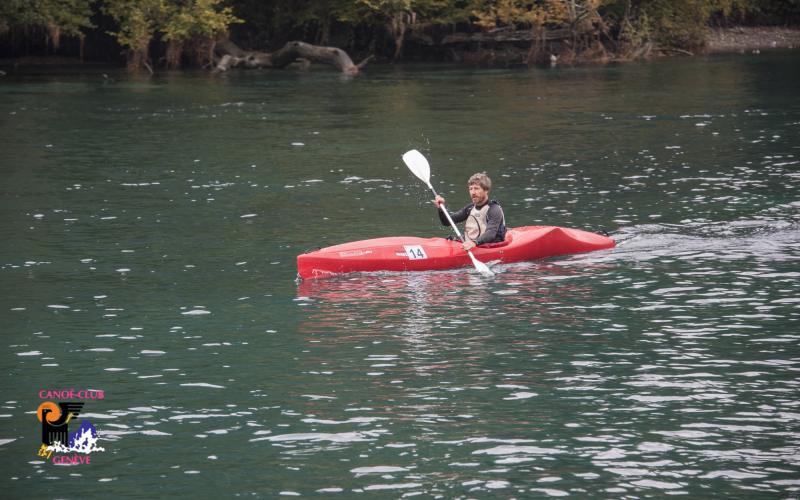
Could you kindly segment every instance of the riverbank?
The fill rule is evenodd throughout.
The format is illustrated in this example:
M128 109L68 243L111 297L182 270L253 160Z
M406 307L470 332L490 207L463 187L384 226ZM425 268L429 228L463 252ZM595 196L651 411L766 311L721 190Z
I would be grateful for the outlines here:
M705 52L748 52L765 49L793 49L800 48L800 28L774 27L767 26L755 27L745 27L740 26L729 28L713 28L709 30L706 39ZM467 44L458 51L451 49L443 59L478 66L514 66L527 65L526 61L530 55L530 48L523 44L499 43L494 47L484 41L484 46L479 50L469 49ZM14 59L0 59L0 67L7 71L20 67L45 67L56 68L98 66L108 66L110 62L86 62L73 57L45 56L27 56ZM556 56L553 61L557 60L559 64L584 64L618 62L629 58L617 58L605 51L588 51L580 55L572 54L571 58L561 56L565 54L555 50ZM658 54L665 55L679 53L672 51L660 51L651 47L647 50L642 50L640 57L648 57ZM435 50L428 46L428 50L435 53L440 47ZM415 58L423 60L428 58Z
M707 44L706 49L710 52L730 52L735 51L740 52L772 48L785 48L789 49L800 48L800 29L796 28L774 27L735 27L733 28L719 28L711 29L707 37Z

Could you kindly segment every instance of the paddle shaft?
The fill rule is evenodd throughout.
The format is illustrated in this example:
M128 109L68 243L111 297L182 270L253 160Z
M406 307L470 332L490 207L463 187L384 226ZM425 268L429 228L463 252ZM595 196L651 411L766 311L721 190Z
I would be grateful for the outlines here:
M454 222L446 208L444 202L438 205L442 211L453 229L460 240L464 240L463 236ZM474 265L477 269L483 273L491 273L491 271L481 262L474 256L471 250L466 250L470 257ZM438 195L435 189L429 184L434 195L436 198Z
M446 208L444 203L440 203L439 207L444 214L451 226L455 232L459 239L463 240L464 239L458 228L452 219L449 213ZM438 195L435 189L431 185L431 189L435 197L439 196Z

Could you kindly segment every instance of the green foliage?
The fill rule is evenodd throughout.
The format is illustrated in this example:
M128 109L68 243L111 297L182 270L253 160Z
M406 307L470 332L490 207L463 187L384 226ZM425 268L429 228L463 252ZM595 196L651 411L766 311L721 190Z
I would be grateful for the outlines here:
M537 1L515 0L497 0L495 1L479 1L473 2L475 7L472 13L477 19L477 24L482 27L487 28L506 26L521 28L529 28L534 26L555 25L564 24L569 19L566 1L560 0L541 0Z
M727 11L719 13L724 20L732 20L738 22L742 22L760 24L779 24L796 23L800 21L800 0L730 0L731 6Z
M221 7L221 0L186 0L182 2L171 2L166 9L165 21L161 27L164 40L186 40L196 37L208 38L227 31L230 25L244 21L234 16L232 7Z
M196 37L211 37L227 30L230 24L243 22L233 15L231 7L221 6L223 0L104 0L103 10L117 22L119 29L112 33L121 45L131 48L140 48L151 40L158 33L162 33L163 40L186 40Z
M607 10L615 20L621 20L620 11L629 11L629 22L639 25L646 24L661 44L667 41L675 45L687 44L698 38L709 24L726 24L730 22L760 25L766 24L795 25L800 21L800 0L614 0Z
M731 19L741 21L756 20L767 23L784 22L800 17L800 0L640 0L631 2L634 20L662 46L693 49L704 44L707 27L712 19L725 20Z
M103 11L114 19L118 25L118 31L110 32L122 46L135 50L141 50L146 51L149 44L155 33L166 19L168 8L165 0L106 0L103 5Z
M648 31L659 44L667 47L686 48L693 48L703 45L706 34L706 22L710 14L711 9L709 1L687 0L651 0L639 2L637 17L646 21L644 25Z
M0 5L0 31L5 31L13 27L28 28L34 27L49 29L57 29L64 34L81 37L83 36L83 30L94 27L90 21L92 13L92 5L95 0L1 0Z

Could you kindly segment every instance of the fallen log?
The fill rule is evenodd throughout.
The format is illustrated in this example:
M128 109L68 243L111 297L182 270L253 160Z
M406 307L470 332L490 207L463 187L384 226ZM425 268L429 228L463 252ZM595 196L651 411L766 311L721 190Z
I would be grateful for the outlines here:
M692 52L687 50L677 48L665 47L658 47L658 50L664 52L672 52L681 54L689 56L692 56L696 55Z
M217 43L215 49L215 55L219 58L213 72L223 72L235 67L254 68L273 68L280 69L298 61L308 61L331 65L347 75L357 75L372 57L368 58L356 65L345 51L336 47L319 46L297 41L289 41L280 49L274 52L244 51L228 39Z

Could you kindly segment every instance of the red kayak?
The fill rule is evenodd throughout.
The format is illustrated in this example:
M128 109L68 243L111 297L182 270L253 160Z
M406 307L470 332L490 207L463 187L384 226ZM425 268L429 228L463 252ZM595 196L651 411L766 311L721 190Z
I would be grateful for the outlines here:
M420 271L441 270L472 266L471 260L459 242L437 237L431 238L405 237L386 237L339 244L297 256L298 275L303 279L325 278L344 273L386 271ZM567 254L579 253L615 247L614 241L607 237L585 231L551 226L527 226L509 229L503 242L478 246L472 250L476 258L484 263L495 262L509 263L532 260Z

